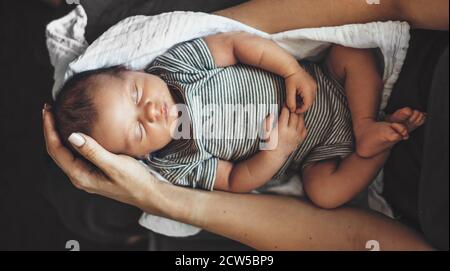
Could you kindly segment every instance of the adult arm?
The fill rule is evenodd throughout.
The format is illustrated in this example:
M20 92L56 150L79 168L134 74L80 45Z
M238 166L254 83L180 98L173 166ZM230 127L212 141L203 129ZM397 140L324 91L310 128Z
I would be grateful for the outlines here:
M354 209L341 209L330 211L322 210L297 199L279 196L234 194L221 192L207 192L183 188L159 182L139 163L130 157L115 155L106 151L90 137L78 134L70 138L75 148L87 159L99 167L94 168L76 157L62 145L54 126L53 115L47 110L43 110L44 131L48 153L66 174L77 188L135 206L147 212L194 225L261 250L363 250L368 240L377 240L384 250L424 250L430 248L418 234L392 220L370 213Z
M269 33L275 33L294 29L327 26L334 26L355 23L366 23L376 21L382 21L395 20L408 21L414 28L418 28L440 30L448 30L449 26L449 0L380 0L378 4L368 4L373 0L350 0L346 1L326 0L278 0L275 4L273 0L253 0L237 6L216 12L217 15L228 17Z

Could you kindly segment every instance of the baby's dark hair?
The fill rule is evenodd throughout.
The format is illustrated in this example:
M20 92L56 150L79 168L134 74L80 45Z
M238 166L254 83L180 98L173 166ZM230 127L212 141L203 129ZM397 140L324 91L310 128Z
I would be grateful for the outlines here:
M54 104L53 109L56 124L56 128L61 138L64 145L69 148L73 149L71 145L68 141L68 137L75 132L80 132L88 135L92 135L93 125L98 117L98 112L93 103L95 80L97 76L102 75L118 76L123 72L127 70L124 66L116 66L112 67L87 71L76 74L67 81L58 95Z

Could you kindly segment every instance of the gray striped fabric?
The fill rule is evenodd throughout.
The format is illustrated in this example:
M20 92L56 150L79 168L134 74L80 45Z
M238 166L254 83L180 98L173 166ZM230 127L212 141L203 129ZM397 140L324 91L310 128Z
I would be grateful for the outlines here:
M213 190L218 160L224 160L237 163L251 157L260 150L260 140L258 132L262 122L271 112L278 115L285 100L285 87L283 78L264 70L240 64L224 68L217 68L210 52L203 39L197 39L177 46L158 58L147 68L147 72L160 76L168 85L175 95L179 96L187 106L191 127L191 138L175 140L162 150L150 156L146 162L168 180L177 185L208 190ZM337 157L344 157L353 151L353 137L351 123L351 118L343 88L330 77L325 75L319 66L306 62L301 62L305 69L317 79L319 89L315 103L305 115L305 123L309 132L306 140L290 157L273 179L272 184L277 184L277 180L291 165L301 170L301 166L314 162Z

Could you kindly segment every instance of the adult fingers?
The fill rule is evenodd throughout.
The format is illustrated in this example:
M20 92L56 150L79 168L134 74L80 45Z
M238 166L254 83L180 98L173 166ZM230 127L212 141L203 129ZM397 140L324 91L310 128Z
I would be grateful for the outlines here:
M78 152L84 157L91 162L107 175L110 175L114 173L116 169L120 167L120 163L117 156L111 153L106 150L92 138L86 135L79 133L74 133L69 137L69 141Z
M44 136L48 154L50 155L55 162L69 178L75 187L89 192L98 187L100 182L104 180L101 173L97 171L83 161L76 158L70 150L63 145L55 128L55 124L53 114L47 110L43 110L43 126Z
M59 167L66 173L71 170L70 169L72 165L75 158L71 151L65 147L62 143L58 134L55 127L55 123L54 118L52 113L45 109L43 111L43 128L46 147L48 153Z

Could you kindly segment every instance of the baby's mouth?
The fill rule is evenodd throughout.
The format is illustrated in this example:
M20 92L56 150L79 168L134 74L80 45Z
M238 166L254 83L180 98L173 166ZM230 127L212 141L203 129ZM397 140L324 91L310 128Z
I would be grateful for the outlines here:
M163 116L164 119L167 120L168 114L168 107L166 103L165 103L161 106L160 110L161 116Z
M169 108L166 102L161 102L156 110L158 111L154 112L157 114L157 118L159 121L167 123L169 118Z
M166 103L165 108L166 112L164 113L166 114L168 118L176 118L180 117L180 112L179 108L176 104L169 106Z

